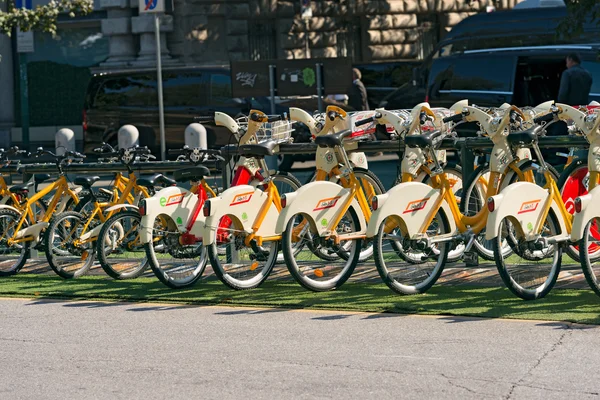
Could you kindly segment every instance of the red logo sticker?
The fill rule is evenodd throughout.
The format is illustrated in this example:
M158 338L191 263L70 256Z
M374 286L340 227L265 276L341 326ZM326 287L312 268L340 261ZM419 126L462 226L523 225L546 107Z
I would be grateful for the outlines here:
M183 194L174 194L176 195L171 195L167 200L166 206L182 203L183 199L185 195Z
M402 214L406 213L415 212L424 209L427 203L430 198L425 198L423 199L409 202L406 208Z
M230 205L231 206L232 206L244 203L249 202L254 192L245 192L247 193L243 193L236 196L235 197Z
M328 198L319 200L316 207L313 211L316 211L334 207L341 196L337 196L337 197Z
M536 210L541 199L525 202L522 204L518 213L519 214L530 212L532 212Z

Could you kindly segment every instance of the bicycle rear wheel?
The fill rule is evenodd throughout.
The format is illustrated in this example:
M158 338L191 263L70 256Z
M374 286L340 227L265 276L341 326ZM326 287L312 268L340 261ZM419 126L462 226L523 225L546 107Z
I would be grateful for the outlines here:
M579 159L566 167L563 171L558 182L559 189L566 208L569 213L574 214L575 210L575 206L574 201L577 197L588 193L589 187L589 172L587 164L587 159ZM589 233L595 236L596 240L590 240L585 250L589 253L586 257L588 261L594 263L600 260L600 245L596 243L600 236L599 232L593 232L593 230ZM581 253L578 245L569 245L565 249L567 255L577 262L585 262L581 257Z
M442 274L450 249L450 242L437 243L429 249L425 244L410 240L402 233L396 216L390 216L383 221L375 238L375 262L379 275L387 286L396 293L409 295L414 294L424 293L432 287ZM449 225L444 212L440 209L427 230L428 236L433 237L450 233ZM398 248L402 248L402 253L397 252ZM406 258L412 260L407 262Z
M582 269L587 282L594 292L600 297L600 261L591 255L600 245L600 218L596 217L588 222L585 228L583 238L579 241L578 246L580 254Z
M147 256L143 246L140 241L140 237L138 233L140 227L141 217L138 211L132 210L118 212L111 216L103 225L99 233L96 243L96 250L100 264L104 271L110 276L115 279L132 279L141 275L149 266Z
M31 242L11 243L9 244L8 240L14 237L18 223L22 214L10 209L0 209L0 276L9 276L18 273L26 263L30 255L30 246ZM29 226L28 221L24 220L21 230Z
M533 300L541 298L548 294L556 282L561 268L562 252L561 246L557 244L546 245L540 241L527 241L518 233L518 229L508 217L501 222L496 238L492 242L495 254L495 260L497 268L504 283L515 295L525 300ZM557 235L560 229L554 214L550 211L542 229L542 237L551 237ZM513 247L514 254L503 257L501 251L504 240L510 236L514 239L507 242Z
M320 237L315 227L311 223L307 223L306 218L303 214L296 214L290 219L282 236L283 253L290 273L298 283L307 289L314 291L326 291L338 288L346 282L352 274L359 260L362 239L351 239L343 241L337 244L331 239ZM358 216L353 208L349 208L336 228L339 235L350 234L358 230L359 226ZM324 260L312 251L309 246L298 245L310 243L312 248L319 248L338 256L333 260ZM305 224L305 228L299 235L294 229L301 224ZM304 249L298 252L296 248Z
M56 274L65 279L72 279L85 275L91 267L95 258L94 248L92 242L78 243L78 240L81 236L87 219L82 214L72 211L68 211L57 215L52 219L45 233L45 249L46 257L50 266Z
M199 242L188 244L181 244L186 242L179 239L183 236L170 216L164 215L159 215L160 223L155 222L151 241L144 246L150 267L159 280L168 287L175 289L190 287L197 283L201 278L206 266L207 260L206 248Z

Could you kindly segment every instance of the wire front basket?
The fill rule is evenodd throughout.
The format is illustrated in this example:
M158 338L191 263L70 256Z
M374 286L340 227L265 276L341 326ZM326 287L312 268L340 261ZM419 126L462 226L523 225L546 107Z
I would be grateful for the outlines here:
M265 123L257 130L256 135L257 140L259 143L271 140L280 143L286 143L292 141L292 133L294 130L293 125L295 121L283 120ZM248 122L248 117L242 117L237 119L238 124L242 127L247 128Z

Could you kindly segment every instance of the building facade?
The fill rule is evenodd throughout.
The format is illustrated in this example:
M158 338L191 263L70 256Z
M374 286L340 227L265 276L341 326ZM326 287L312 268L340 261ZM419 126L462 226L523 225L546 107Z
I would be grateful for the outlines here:
M161 42L163 65L226 64L233 60L283 59L349 56L356 63L364 63L421 59L427 56L444 34L462 19L474 13L483 12L492 6L499 10L513 7L520 0L310 0L310 18L301 17L301 0L174 0L174 14L161 16ZM31 145L52 142L53 132L67 125L76 132L77 141L81 142L81 114L87 83L92 73L155 65L155 41L153 16L138 13L138 0L95 0L94 14L74 19L61 17L57 37L53 38L47 34L35 33L35 52L27 56ZM15 40L0 35L0 54L4 56L0 66L0 87L8 89L0 91L0 145L21 142L20 71ZM48 0L34 0L34 5Z

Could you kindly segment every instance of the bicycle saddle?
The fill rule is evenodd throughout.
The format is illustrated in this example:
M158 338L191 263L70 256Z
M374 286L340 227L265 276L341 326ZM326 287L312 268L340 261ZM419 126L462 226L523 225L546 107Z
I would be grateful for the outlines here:
M543 130L543 126L537 126L532 128L522 131L511 133L507 137L507 142L512 145L529 145L537 141L539 135Z
M22 184L20 185L15 185L10 187L9 190L12 193L28 193L30 184Z
M238 146L238 151L239 155L247 157L256 157L261 158L266 156L270 156L274 154L274 150L278 143L272 140L270 140L257 144L247 144Z
M50 179L50 175L48 174L35 174L34 176L34 180L36 184L42 183Z
M100 180L100 176L79 176L75 178L74 183L77 185L82 186L85 188L89 189L93 184L99 180Z
M436 139L441 138L442 132L438 130L433 131L419 135L412 135L406 136L404 140L407 147L414 148L429 148L434 147L434 140L437 144L442 141L436 141Z
M174 179L168 178L162 174L158 173L150 176L141 177L136 180L137 185L145 187L153 187L160 184L171 185L175 185L178 183Z
M333 147L342 146L342 142L344 138L352 134L352 130L346 130L341 132L321 136L317 136L314 140L315 144L316 144L320 147Z
M198 181L202 179L206 176L210 175L210 171L207 167L199 165L194 167L188 168L183 169L175 171L173 177L177 181L181 182L194 181Z

